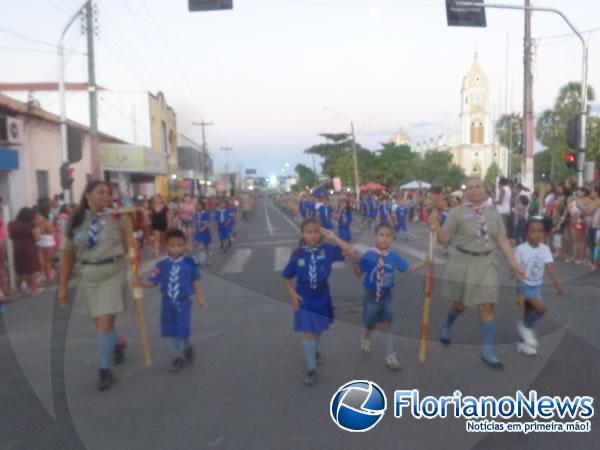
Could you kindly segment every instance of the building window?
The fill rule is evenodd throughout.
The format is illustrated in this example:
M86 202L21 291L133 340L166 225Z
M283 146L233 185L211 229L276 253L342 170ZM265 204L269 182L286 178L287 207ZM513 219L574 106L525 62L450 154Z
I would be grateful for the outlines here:
M479 123L472 122L471 125L470 135L471 135L470 143L473 145L480 145L484 144L484 130L482 122L477 122Z
M37 170L36 173L37 190L38 194L38 199L45 199L49 198L49 189L48 170Z

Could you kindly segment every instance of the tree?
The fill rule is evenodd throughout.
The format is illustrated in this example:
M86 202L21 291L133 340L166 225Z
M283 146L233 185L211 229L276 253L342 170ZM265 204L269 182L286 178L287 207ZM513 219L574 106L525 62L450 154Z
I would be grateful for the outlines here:
M419 155L413 161L410 168L411 175L416 179L438 185L449 187L457 187L463 184L466 177L464 171L458 166L452 162L453 156L449 151L439 151L433 150L425 153L423 156Z
M317 185L318 178L314 171L305 165L301 164L297 164L294 169L298 176L298 184L301 189L303 189L306 187L313 187Z
M344 185L353 185L355 181L354 176L354 164L351 150L347 151L337 157L333 163L333 176L339 177ZM376 156L368 150L361 149L357 151L359 179L362 183L369 180L379 179L379 174L375 167L376 161Z
M486 174L485 175L484 180L484 184L486 185L490 185L495 183L496 179L502 175L502 173L499 167L496 163L497 162L493 162L488 169Z
M565 145L561 135L561 120L559 115L553 110L545 110L539 117L536 124L536 137L543 145L547 147L548 155L548 166L543 170L551 180L555 180L556 170L556 159L561 157L563 152L561 150Z
M514 153L519 152L519 144L522 133L522 119L520 114L514 113L509 114L505 114L500 117L496 124L496 133L500 142L500 144L512 150Z
M406 145L397 145L393 143L382 143L382 149L378 150L374 168L376 171L376 180L386 185L391 186L404 183L412 180L410 169L413 161L418 157L417 153L411 151L410 147Z
M315 145L305 150L304 153L309 154L314 154L320 156L324 160L322 164L322 173L332 178L334 177L334 166L336 159L346 153L351 152L352 144L351 135L347 133L322 133L318 135L324 138L327 142ZM369 151L356 143L357 153L363 150Z

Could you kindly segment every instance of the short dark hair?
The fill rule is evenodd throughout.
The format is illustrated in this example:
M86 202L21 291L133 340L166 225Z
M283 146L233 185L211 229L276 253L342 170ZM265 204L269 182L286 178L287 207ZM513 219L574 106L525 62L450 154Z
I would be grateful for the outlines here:
M388 229L393 232L393 228L389 223L383 222L381 223L379 223L375 228L375 234L377 234L380 230L385 228Z
M186 237L185 233L181 230L176 228L171 228L166 231L165 236L165 242L167 242L171 239L181 239L185 241L187 240Z
M527 223L527 227L526 230L529 231L530 226L533 224L540 224L543 228L544 226L544 224L543 219L536 216L530 218Z

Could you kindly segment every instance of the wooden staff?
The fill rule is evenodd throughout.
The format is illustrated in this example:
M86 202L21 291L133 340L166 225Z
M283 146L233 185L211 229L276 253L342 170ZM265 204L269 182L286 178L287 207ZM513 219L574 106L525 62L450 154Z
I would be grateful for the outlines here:
M128 254L129 258L133 284L133 290L135 305L135 317L138 324L142 345L145 365L150 366L152 362L149 345L144 314L143 299L143 288L141 284L141 278L139 272L139 266L141 262L141 254L133 236L134 231L133 224L133 216L136 212L136 208L127 208L118 210L118 214L123 214L126 218L126 226Z
M429 241L428 260L426 263L427 271L425 281L425 289L423 307L422 325L419 348L418 360L421 364L425 362L427 354L428 344L430 336L429 331L430 307L433 289L434 259L434 252L437 240L437 230L439 221L438 214L438 207L441 202L441 193L432 193L432 209Z

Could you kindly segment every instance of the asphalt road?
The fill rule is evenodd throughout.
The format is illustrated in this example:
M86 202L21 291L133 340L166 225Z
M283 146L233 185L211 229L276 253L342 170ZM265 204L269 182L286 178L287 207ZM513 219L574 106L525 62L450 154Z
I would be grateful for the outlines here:
M118 331L130 338L126 363L116 369L117 385L102 394L97 391L97 339L89 320L76 304L67 314L55 309L53 290L38 298L25 298L7 305L0 321L0 449L144 449L361 449L367 447L378 449L535 449L596 448L600 435L598 419L593 419L590 433L466 433L464 419L394 419L390 409L376 428L363 434L340 431L329 418L329 402L337 388L353 379L375 380L389 395L396 389L420 389L423 395L450 395L457 389L472 395L514 395L515 391L534 389L549 395L589 395L600 398L600 327L600 274L587 274L580 266L557 264L568 294L558 298L549 285L543 288L549 313L539 323L540 352L535 359L516 354L518 309L515 305L513 285L500 258L501 281L496 352L506 365L503 370L492 370L479 360L479 328L477 311L467 311L455 324L454 343L447 348L437 343L437 335L447 311L447 301L440 296L440 277L447 259L438 251L431 319L432 337L426 364L417 364L424 280L422 273L397 275L394 295L396 318L393 329L402 371L392 373L384 364L381 338L374 336L372 355L364 356L360 351L362 281L355 277L348 262L337 265L330 279L337 321L321 341L324 360L316 387L303 386L303 359L300 337L292 331L292 311L279 273L298 240L297 224L270 202L261 202L248 222L239 223L235 245L227 254L215 253L211 267L201 268L208 310L193 310L192 340L196 351L196 364L175 375L168 372L169 346L159 335L158 319L160 300L157 290L145 290L145 312L154 362L151 367L144 367L137 328L130 311L119 318ZM396 243L400 252L412 261L423 257L427 243L428 229L412 224L410 242ZM359 249L372 245L371 231L353 232Z

